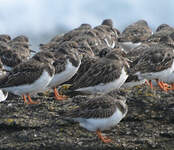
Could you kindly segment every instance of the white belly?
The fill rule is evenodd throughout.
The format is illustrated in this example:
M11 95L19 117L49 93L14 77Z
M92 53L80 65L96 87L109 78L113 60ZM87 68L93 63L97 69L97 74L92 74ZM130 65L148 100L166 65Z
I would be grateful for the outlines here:
M108 47L113 48L115 47L115 41L112 40L112 44L109 43L106 37L104 40L106 43Z
M3 65L3 68L8 71L11 71L12 69L13 68L6 65Z
M169 78L165 78L163 81L167 83L174 83L174 71L167 77Z
M130 88L135 86L144 84L147 80L145 79L141 79L143 80L135 81L127 82L126 84L126 82L120 87L123 88Z
M59 73L54 75L53 79L51 81L48 86L49 87L54 87L63 83L67 81L73 77L78 70L80 65L80 64L76 67L75 68L69 60L67 60L67 64L65 68L65 71Z
M49 83L53 77L50 76L47 71L43 71L43 72L40 78L35 81L35 82L31 84L27 84L23 83L26 85L23 85L16 86L4 88L2 89L8 92L10 92L16 95L20 95L20 96L24 94L31 93L36 93L41 91L46 88L46 87Z
M107 93L113 90L118 89L121 87L126 80L128 76L125 71L123 67L121 74L121 76L117 79L109 83L103 84L105 83L100 83L99 85L87 87L77 89L76 91L82 91L84 92L93 94L98 93Z
M90 131L95 131L99 129L99 130L102 130L100 131L108 129L114 126L119 123L122 119L123 118L125 117L119 109L117 109L113 115L108 118L101 118L103 119L95 118L88 118L90 119L78 118L77 118L73 120L78 121L80 122L80 126L84 127L85 128Z
M4 92L1 90L0 91L0 102L5 101L7 99L8 95L8 93Z
M121 47L126 51L128 52L132 49L137 47L142 44L140 43L142 42L137 43L127 42L120 42Z
M173 79L174 75L173 76L174 68L174 62L173 60L172 66L169 68L159 72L144 73L143 74L139 73L139 78L144 79L153 80L158 79L165 82L168 82L172 80L174 81L174 77Z

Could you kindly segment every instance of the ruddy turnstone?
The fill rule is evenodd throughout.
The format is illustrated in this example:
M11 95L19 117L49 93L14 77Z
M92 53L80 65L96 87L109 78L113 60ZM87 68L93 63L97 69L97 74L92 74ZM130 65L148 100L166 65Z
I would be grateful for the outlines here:
M89 69L91 64L95 62L97 59L94 55L94 54L88 43L85 41L80 41L78 47L77 46L78 51L82 56L83 54L82 60L81 58L81 63L79 68L75 75L70 79L67 81L63 83L62 84L62 85L67 84L71 84L75 82Z
M63 37L64 41L68 41L73 40L71 39L80 35L83 35L83 32L90 31L91 30L91 26L88 24L83 24L79 26L79 27L72 30L66 33L65 33Z
M105 25L111 27L113 29L111 30L115 30L114 31L117 36L120 35L120 31L118 29L114 28L114 25L112 19L105 19L103 20L101 25Z
M173 62L174 57L174 53L172 48L166 47L162 45L156 44L154 45L152 45L134 61L132 66L133 66L131 73L132 74L137 75L139 79L145 79L149 80L149 82L152 89L152 84L151 80L156 80L159 87L165 91L169 90L163 82L165 82L170 83L173 77L172 78L172 73L174 70L174 60Z
M8 96L8 92L7 92L0 90L0 102L5 101L6 100ZM7 72L3 71L3 67L4 68L2 63L0 58L0 79L4 77L6 73Z
M101 42L102 43L106 45L107 47L114 48L118 39L118 36L120 32L115 28L113 26L113 21L110 19L106 19L104 20L103 20L102 24L98 26L97 26L93 29L95 33L96 33L98 37Z
M8 43L11 39L11 37L9 35L5 34L0 34L0 41L2 41L6 43Z
M99 96L91 98L85 98L85 100L80 102L77 107L66 114L65 113L65 117L67 117L71 118L76 121L80 123L80 126L90 131L95 131L100 139L105 143L107 143L111 142L111 139L108 138L103 136L101 132L102 131L109 129L112 127L113 127L119 123L126 115L128 110L128 108L126 104L126 100L120 99L116 99L110 96L101 95L103 96ZM75 99L76 99L76 97L72 98Z
M72 84L78 81L81 77L82 76L86 73L91 66L91 65L97 61L97 58L95 57L91 57L88 55L84 55L81 61L81 64L78 70L74 76L69 80L64 83L62 83L62 85L67 84Z
M146 41L148 37L150 37L152 35L152 31L149 27L147 22L144 20L140 20L132 24L125 28L125 29L120 36L118 40L119 40L120 44L126 51L130 51L131 49L136 47L140 45L142 41L143 42Z
M163 30L173 32L174 30L174 28L166 24L162 24L158 26L156 30L156 32L161 32Z
M50 40L50 42L54 42L59 43L62 39L64 35L65 34L59 34L55 36Z
M70 93L76 92L80 94L94 94L98 93L102 94L107 93L115 89L119 89L123 83L124 83L128 76L127 71L129 66L125 58L120 55L120 51L116 50L113 50L104 57L97 60L95 63L91 64L90 68L74 83L69 87L68 91L70 91Z
M50 42L46 44L40 44L40 50L43 51L43 50L46 51L52 51L53 52L61 48L61 47L64 48L78 48L78 43L74 41L66 41L64 42L60 42L62 43L56 42Z
M82 40L84 41L79 41L78 44L78 50L81 54L86 55L88 55L90 57L94 57L95 56L93 51L91 47L86 40Z
M148 44L161 42L159 41L163 38L170 37L170 35L174 32L174 28L173 28L166 24L163 24L161 25L157 28L155 33L153 34L148 38L146 43Z
M30 52L31 50L29 48L28 38L27 38L24 36L19 36L15 38L7 43L1 42L0 43L0 57L3 63L5 69L9 71L14 67L20 63L28 60L30 56Z
M78 43L74 41L66 41L58 45L57 49L61 48L66 49L70 49L71 51L72 47L74 49L78 49Z
M114 49L109 48L105 48L101 50L97 56L94 56L93 52L92 50L90 54L90 50L85 53L86 52L86 43L87 45L86 41L84 44L83 42L85 49L85 50L82 50L83 55L84 53L82 60L81 59L81 64L76 74L69 80L62 84L62 85L71 84L78 82L78 81L81 77L82 76L86 73L91 66L93 64L97 62L99 58L100 59L102 57L104 57ZM83 49L83 44L82 47L80 47L80 49L82 48ZM64 88L64 87L65 86L61 87ZM67 88L66 85L65 88ZM66 89L61 89L64 90Z
M33 102L30 96L30 94L39 92L46 88L49 83L52 79L54 75L55 70L52 64L54 62L52 53L46 52L39 52L29 60L20 64L13 68L13 70L8 74L0 80L0 89L2 89L4 91L12 93L16 95L23 96L24 100L27 104L34 104L38 102ZM26 95L27 96L29 101L28 102L25 96Z
M30 47L29 40L26 36L22 35L16 37L8 43L9 45L10 47L11 45L12 50L18 54L19 55L21 55L22 59L26 60L30 58L31 52L36 53L36 51L31 50Z
M13 66L14 67L23 61L20 56L20 54L19 56L16 52L12 51L11 47L4 47L3 50L0 50L0 57L4 66L4 69L8 71L12 70Z
M0 52L4 51L5 50L10 50L11 48L6 42L2 41L0 41Z
M56 86L57 86L67 81L75 75L75 74L78 70L80 66L81 62L81 56L76 49L71 48L69 49L61 48L55 51L54 50L54 55L56 59L55 60L53 66L54 64L55 70L55 74L53 78L50 83L49 82L48 88L54 88L54 90L55 96L57 100L62 100L66 98L67 97L60 96L56 88Z
M135 62L134 61L141 55L146 51L150 49L147 49L151 47L150 46L146 44L142 44L134 48L130 51L126 53L126 57L130 60L129 63L130 61L129 65L130 63L130 69L134 67ZM122 88L129 88L139 85L141 85L147 82L147 80L145 79L139 79L137 75L133 74L129 74L128 78L127 79L123 85L122 84Z
M110 19L105 19L102 21L102 25L104 25L108 26L113 27L113 21Z

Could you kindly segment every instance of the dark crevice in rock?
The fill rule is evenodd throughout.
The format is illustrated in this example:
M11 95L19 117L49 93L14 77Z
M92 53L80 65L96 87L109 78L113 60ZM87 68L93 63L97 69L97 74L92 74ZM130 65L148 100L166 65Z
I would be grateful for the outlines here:
M28 127L24 126L26 127L14 124L6 125L8 124L3 123L1 124L0 125L0 132L3 131L8 132L6 133L17 132L23 130L37 129L41 128L39 127Z

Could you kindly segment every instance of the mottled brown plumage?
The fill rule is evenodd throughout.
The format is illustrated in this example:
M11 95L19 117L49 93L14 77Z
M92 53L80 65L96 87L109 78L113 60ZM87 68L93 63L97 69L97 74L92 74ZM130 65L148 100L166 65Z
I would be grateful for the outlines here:
M11 37L9 35L5 34L0 34L0 41L2 41L6 43L8 43L11 39Z
M102 25L106 25L112 28L113 27L113 23L112 19L106 19L102 21Z
M21 35L16 37L12 40L10 41L13 42L23 42L28 43L29 42L28 37L24 36L25 35Z
M59 45L60 48L69 49L74 48L74 50L77 50L79 46L77 42L73 41L67 41L63 42L60 44Z
M91 29L92 28L90 24L84 23L83 24L82 23L78 29Z
M57 35L50 40L50 42L54 42L58 43L62 41L63 39L63 35L65 34L61 34Z
M107 118L113 115L113 113L117 110L115 109L119 109L123 114L126 113L128 108L124 106L123 106L121 101L125 101L125 99L123 100L118 99L114 99L113 97L106 95L108 96L105 95L101 96L93 96L92 98L88 98L81 96L80 98L82 99L80 103L77 104L78 107L69 112L65 115L66 117L77 118L86 118L84 119L94 118L98 119ZM72 99L74 100L77 98L75 97Z
M72 84L78 82L78 81L88 70L91 66L93 64L97 61L97 58L96 57L92 57L84 56L82 59L81 64L77 72L71 79L64 83L62 84Z
M173 63L174 53L172 48L166 47L162 45L156 44L154 45L152 45L148 48L144 50L145 52L140 54L137 59L133 62L132 67L133 65L133 71L134 73L140 71L142 73L154 72L158 72L168 68L171 67L172 63Z
M91 64L90 68L84 73L82 77L69 88L72 90L73 90L85 87L94 86L103 83L107 83L111 82L120 77L122 68L125 67L125 70L127 66L126 61L121 55L120 57L120 52L119 52L116 50L108 54L104 57L100 59L98 59L95 63Z
M156 32L149 37L146 42L148 44L159 43L169 45L174 45L173 43L174 43L173 39L174 41L174 39L172 35L173 35L174 31L174 29L172 30L164 29L159 30L158 32Z
M127 27L126 27L122 33L119 38L119 42L132 42L134 43L146 41L148 37L152 35L152 32L147 23L145 20L140 20L132 24Z
M59 49L54 52L55 60L53 66L54 64L55 69L55 73L59 73L65 70L65 67L67 63L67 59L68 60L72 63L73 66L77 67L79 64L81 60L81 56L79 55L78 51L73 49L74 48L61 48Z
M158 26L156 30L156 32L160 32L166 30L164 31L169 31L173 32L174 30L174 28L166 24L162 24Z
M85 56L88 55L86 56L93 57L94 55L94 53L91 47L86 40L81 40L83 41L79 41L78 44L79 44L78 49L79 53L80 53Z
M87 28L83 26L81 26L79 27L74 29L66 33L65 33L63 37L64 41L68 41L73 40L74 37L77 37L83 35L84 33L87 34L86 32L90 31L91 29L92 28Z
M38 54L26 62L24 62L20 64L15 67L14 68L11 72L2 79L0 81L0 88L2 88L21 85L27 84L31 84L39 78L45 69L49 74L51 76L53 76L54 72L54 68L51 64L52 59L53 55L50 55L50 57L42 57L42 56Z
M132 49L131 48L131 52L130 50L126 55L128 59L129 59L133 62L134 61L141 55L146 51L150 49L147 49L151 47L147 44L142 44L138 46Z
M30 56L30 52L33 50L30 50L29 46L30 48L29 40L26 36L22 35L16 37L8 43L9 45L10 47L11 45L12 50L16 52L16 54L17 52L19 56L20 54L22 58L27 60Z
M0 52L0 57L4 65L5 65L12 68L22 62L22 58L15 52L11 50L4 50Z
M11 50L11 48L6 42L0 41L0 52L7 50Z

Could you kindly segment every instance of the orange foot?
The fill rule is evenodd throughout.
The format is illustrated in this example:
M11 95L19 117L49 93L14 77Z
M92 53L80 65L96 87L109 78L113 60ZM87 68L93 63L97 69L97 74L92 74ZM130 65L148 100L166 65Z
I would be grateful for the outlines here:
M59 94L56 88L54 88L54 92L56 100L63 100L67 99L67 96L61 95Z
M157 78L156 81L158 85L162 90L167 92L170 88L169 89L170 85L168 85L168 84L158 80Z
M174 83L173 83L170 85L167 84L166 86L166 83L164 83L165 85L168 89L169 90L174 90ZM168 86L167 87L167 85L168 85Z
M145 83L149 86L150 86L151 89L153 89L152 81L150 79L149 81L145 81Z
M38 104L40 102L36 101L37 102L32 101L32 100L29 94L27 94L27 98L26 99L25 95L23 95L24 102L27 104ZM28 98L29 101L27 101L27 99Z
M106 137L102 136L102 134L100 130L97 130L96 132L100 140L101 140L105 143L110 143L112 140Z
M172 83L171 86L171 90L174 90L174 83Z

